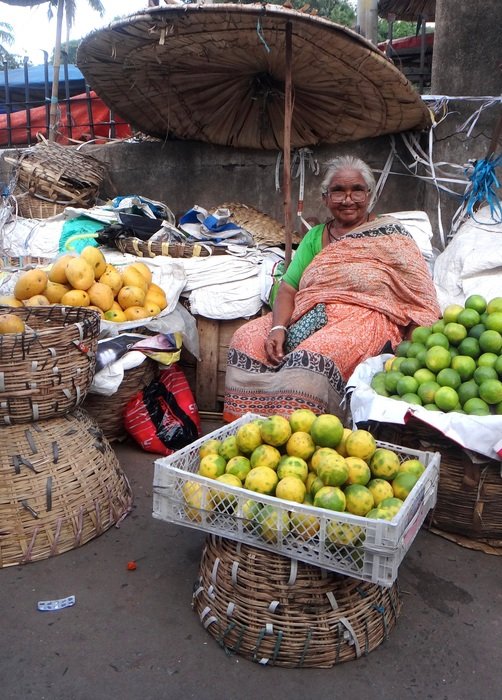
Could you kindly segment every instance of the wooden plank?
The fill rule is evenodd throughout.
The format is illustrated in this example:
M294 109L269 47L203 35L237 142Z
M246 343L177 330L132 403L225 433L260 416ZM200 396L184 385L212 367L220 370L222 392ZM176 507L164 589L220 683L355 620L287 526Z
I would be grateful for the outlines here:
M200 356L200 360L197 366L196 379L196 400L199 410L213 411L217 409L217 381L218 359L219 335L219 321L198 316L197 319L197 325L199 334Z

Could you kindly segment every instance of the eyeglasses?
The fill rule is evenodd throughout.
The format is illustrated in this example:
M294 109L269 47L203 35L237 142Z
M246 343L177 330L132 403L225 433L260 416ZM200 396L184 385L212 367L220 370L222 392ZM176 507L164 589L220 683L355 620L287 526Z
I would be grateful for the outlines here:
M342 203L348 195L352 201L358 203L364 201L367 196L368 192L365 190L353 190L348 192L341 190L334 190L326 192L326 196L330 198L331 201L337 203Z

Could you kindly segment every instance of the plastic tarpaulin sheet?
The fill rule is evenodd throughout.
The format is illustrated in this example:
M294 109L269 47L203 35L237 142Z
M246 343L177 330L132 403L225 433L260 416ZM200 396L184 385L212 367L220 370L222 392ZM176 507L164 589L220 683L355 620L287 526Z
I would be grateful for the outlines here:
M90 102L85 93L69 99L70 107L66 101L61 101L58 106L58 120L56 142L67 143L69 137L77 141L85 141L91 138L110 138L112 134L110 123L110 110L94 91L90 91ZM8 116L10 119L10 144L15 145L22 145L34 140L36 134L40 133L48 137L47 124L48 120L46 106L40 106L28 110L29 116L28 121L26 109L8 115L0 113L0 147L9 145L9 125ZM132 136L131 126L114 113L114 138L127 138ZM89 107L91 111L92 118L90 118ZM30 131L31 137L27 138Z

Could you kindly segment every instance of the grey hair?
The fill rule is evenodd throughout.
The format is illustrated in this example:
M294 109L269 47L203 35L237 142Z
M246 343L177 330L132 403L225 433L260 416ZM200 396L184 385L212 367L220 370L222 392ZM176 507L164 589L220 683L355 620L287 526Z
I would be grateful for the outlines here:
M368 164L358 157L348 155L338 156L329 163L326 173L321 184L321 191L322 195L326 195L328 190L329 185L332 179L339 171L349 169L359 171L367 184L368 190L371 195L371 202L373 202L376 185L376 181L372 171Z

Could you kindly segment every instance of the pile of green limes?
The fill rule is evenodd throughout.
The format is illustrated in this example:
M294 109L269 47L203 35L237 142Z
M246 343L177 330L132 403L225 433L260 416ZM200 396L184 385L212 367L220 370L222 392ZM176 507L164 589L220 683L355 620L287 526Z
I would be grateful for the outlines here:
M444 309L442 318L429 327L419 326L413 330L410 340L403 341L395 348L395 356L386 361L384 370L375 374L370 385L380 395L423 406L429 410L449 412L454 411L474 415L502 414L502 297L496 297L487 302L485 298L476 294L468 297L463 305L451 304Z

